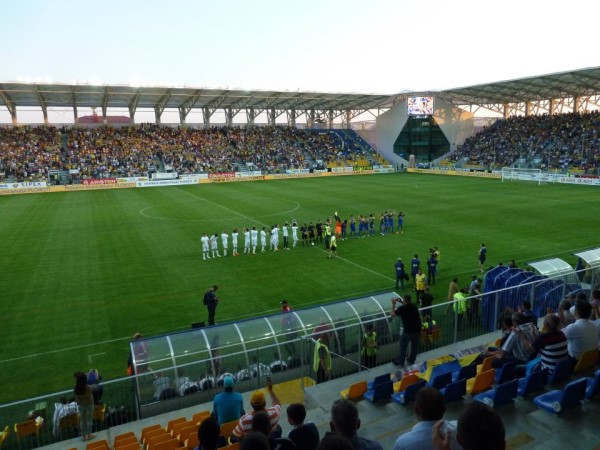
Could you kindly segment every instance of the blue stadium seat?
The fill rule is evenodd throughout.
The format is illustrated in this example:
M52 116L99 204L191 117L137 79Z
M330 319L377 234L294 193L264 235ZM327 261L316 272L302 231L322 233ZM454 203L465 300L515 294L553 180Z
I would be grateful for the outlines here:
M587 384L587 378L581 378L567 384L563 390L554 390L533 398L534 402L538 407L547 411L553 414L558 414L563 411L574 407L581 404L585 397Z
M389 373L381 375L380 375L376 377L373 381L368 382L367 386L367 390L370 391L374 390L377 385L390 381L391 378Z
M391 397L393 393L393 382L391 379L386 382L378 384L372 391L370 390L365 393L364 397L371 402L377 402L378 400L382 400L387 399Z
M414 401L419 390L426 386L426 380L422 380L418 382L407 387L405 391L398 393L393 394L392 397L395 402L405 405L412 401Z
M597 370L593 377L587 377L586 399L591 400L591 398L600 392L600 370Z
M542 390L547 383L548 376L548 372L547 368L542 370L532 372L525 377L518 380L518 397L524 398L531 393L536 392Z
M554 369L548 378L547 384L554 385L561 383L569 378L573 371L574 365L574 361L569 358L567 358L558 362Z
M493 407L501 406L512 402L517 395L518 387L518 380L514 379L498 386L494 389L475 395L474 400L487 404Z
M446 372L435 376L428 384L427 382L427 387L433 387L439 390L445 387L452 382L452 373L450 372Z
M462 366L459 371L452 374L452 381L455 382L464 379L464 380L475 377L477 373L477 364L471 364L466 366Z
M445 404L452 402L461 400L465 397L466 393L466 378L461 378L456 381L449 384L445 387L440 390L444 398Z
M495 375L495 384L500 385L515 378L514 373L514 368L518 362L514 361L505 364L496 370Z

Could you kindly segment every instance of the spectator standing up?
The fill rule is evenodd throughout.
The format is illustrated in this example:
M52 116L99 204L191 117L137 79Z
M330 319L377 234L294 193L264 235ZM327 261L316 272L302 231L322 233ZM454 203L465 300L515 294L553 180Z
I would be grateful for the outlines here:
M129 354L128 362L128 366L127 373L130 375L134 375L135 372L134 367L134 357L135 359L135 369L137 369L137 373L141 373L145 372L148 368L148 351L147 347L145 343L142 339L142 335L139 333L135 333L133 336L133 353Z
M96 434L92 434L92 427L94 407L94 401L91 388L87 385L87 377L85 373L81 372L77 372L74 374L75 380L74 394L78 407L80 419L80 430L83 441L88 441L94 438Z
M427 315L431 316L432 314L431 307L433 303L434 299L433 295L431 293L428 285L425 285L424 291L421 295L420 303L422 308L428 308L423 311L422 312L423 316Z
M404 280L409 278L406 275L404 263L403 263L401 258L399 256L398 258L395 264L394 263L396 278L396 290L398 290L400 284L400 289L404 289Z
M377 338L377 334L374 330L373 324L369 323L366 328L366 331L363 337L362 349L361 350L363 357L364 365L368 368L372 368L376 366L377 353L378 349Z
M419 348L419 342L421 327L421 320L418 308L412 302L410 295L405 295L403 299L399 302L397 298L391 299L392 307L392 316L397 316L402 322L403 329L400 338L399 358L393 362L397 365L404 366L406 360L411 365L415 363ZM406 359L406 349L410 343L410 353ZM398 302L401 305L397 306Z
M265 395L262 390L258 390L253 393L250 399L250 403L252 407L252 411L242 416L232 433L231 442L237 442L243 439L246 435L252 431L252 419L257 413L263 411L267 413L271 424L270 432L273 437L280 437L281 433L281 428L278 423L280 418L281 412L280 402L273 389L271 381L267 381L267 390L271 399L272 406L267 409Z
M481 295L481 281L476 275L472 275L472 280L470 284L469 291L469 300L468 321L469 325L477 324L479 317L479 308L481 300L480 293Z
M383 450L383 448L378 442L359 436L357 432L360 428L361 423L359 417L358 410L356 406L353 402L346 399L339 399L333 402L331 409L331 416L330 427L332 432L342 436L349 440L352 446L356 450Z
M287 411L287 417L288 423L294 428L288 433L288 438L295 443L298 450L315 450L319 443L320 438L318 429L314 423L310 422L305 423L306 414L306 410L304 405L300 403L289 404Z
M285 335L286 342L284 345L284 347L287 351L291 357L295 357L296 353L296 348L294 342L298 334L296 330L296 322L292 309L287 300L284 300L281 302L282 310L281 327L282 331Z
M91 369L87 375L87 384L91 387L95 405L96 404L100 404L102 399L103 391L103 386L99 383L103 378L97 369Z
M203 303L207 307L208 313L208 326L215 325L215 319L216 309L219 299L216 295L216 290L217 292L219 286L215 285L207 291L204 295Z
M240 419L245 413L243 406L243 399L241 394L234 391L234 379L230 376L224 376L223 383L224 391L216 395L213 402L213 407L212 416L217 419L219 425L235 420Z
M432 439L432 430L437 421L441 420L446 410L445 404L443 396L438 389L431 387L426 387L418 391L414 405L414 412L418 422L413 426L411 430L401 435L396 441L394 446L394 450L434 450L434 445ZM451 444L451 449L460 449L455 440Z
M487 251L486 247L484 243L482 243L480 248L479 251L478 256L481 274L482 273L484 272L484 266L486 259L487 255Z

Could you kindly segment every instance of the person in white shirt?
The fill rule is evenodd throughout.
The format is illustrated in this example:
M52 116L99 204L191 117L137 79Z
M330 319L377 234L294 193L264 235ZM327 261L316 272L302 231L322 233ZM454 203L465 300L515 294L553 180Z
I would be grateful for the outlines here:
M211 236L210 241L213 258L216 257L221 257L221 256L218 251L218 236L216 232L215 234Z
M77 414L78 410L77 403L74 401L69 402L66 397L62 396L59 403L55 403L55 409L53 417L53 433L56 438L60 437L60 420L68 415Z
M297 245L298 241L298 233L297 235L298 230L298 226L296 222L294 221L293 220L291 228L292 232L292 239L293 243L292 246L294 249Z
M235 256L239 256L238 249L238 233L237 228L235 228L232 233L232 247L233 247L232 251L232 255Z
M288 224L289 223L285 222L282 228L283 238L283 247L285 250L289 250L289 243L288 236L289 238L288 231Z
M244 233L244 254L249 254L250 252L251 245L250 238L250 232L248 228L245 228Z
M261 234L261 246L262 252L263 254L266 250L267 244L267 236L266 232L265 227L263 227L260 234Z
M599 338L599 329L589 318L592 311L592 306L588 301L578 300L575 306L575 315L576 321L562 329L563 333L567 338L569 356L574 359L579 359L582 353L593 349L598 348Z
M207 258L210 259L209 252L209 238L205 232L201 238L203 257L205 261Z
M271 249L274 251L278 251L279 230L279 229L277 224L272 227L271 234Z
M256 254L256 250L258 239L258 231L257 231L255 226L254 225L250 231L251 240L252 250L252 254Z
M227 256L228 248L228 235L224 229L221 235L224 256Z

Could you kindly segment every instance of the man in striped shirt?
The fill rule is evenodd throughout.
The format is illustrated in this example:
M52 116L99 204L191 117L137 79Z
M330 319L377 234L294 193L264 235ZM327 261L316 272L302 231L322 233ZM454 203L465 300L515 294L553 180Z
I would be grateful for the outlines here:
M272 437L281 437L281 428L278 423L281 415L281 408L279 399L273 390L272 382L269 380L267 383L267 390L271 398L272 407L266 408L266 399L263 390L258 390L253 393L250 399L250 403L253 410L248 414L242 416L232 433L231 440L232 443L241 441L244 436L252 431L252 419L257 413L263 411L267 413L271 424L270 432Z
M567 339L563 332L559 330L560 322L559 318L554 314L547 314L544 319L542 334L537 337L532 343L529 343L522 333L517 332L525 348L529 348L534 351L538 352L541 359L541 369L547 369L552 372L559 361L568 357L568 348ZM525 375L525 365L515 367L515 374L520 377Z

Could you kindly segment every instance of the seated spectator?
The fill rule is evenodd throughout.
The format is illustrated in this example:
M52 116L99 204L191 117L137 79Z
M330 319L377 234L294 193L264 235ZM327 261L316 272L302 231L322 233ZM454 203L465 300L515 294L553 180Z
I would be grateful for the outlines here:
M575 306L575 322L567 326L562 330L567 339L569 356L574 360L578 360L581 354L586 351L598 348L599 340L599 330L589 318L592 310L591 304L586 301L578 301Z
M346 437L331 432L327 432L320 442L316 450L354 450L354 448L350 442Z
M524 314L526 321L526 323L530 323L537 327L538 323L538 319L536 315L531 310L531 303L528 301L523 301L518 311Z
M252 395L250 401L252 408L251 412L242 416L232 433L231 441L236 442L241 440L252 430L252 420L255 415L260 412L265 411L268 415L270 422L270 435L274 437L281 437L281 428L278 423L281 413L280 401L273 390L272 382L268 381L267 390L270 396L273 407L266 408L266 400L264 392L260 390L255 391Z
M245 414L243 406L243 399L241 394L233 390L235 382L231 376L226 376L223 380L224 391L216 395L213 402L213 407L212 416L218 419L219 425L235 420L237 420Z
M220 434L220 427L216 419L212 417L210 417L204 420L203 420L198 429L198 434L199 446L194 450L217 450Z
M55 408L53 418L53 428L52 430L55 437L59 438L60 434L60 421L62 418L72 414L77 414L78 410L77 403L73 400L69 401L66 396L60 397L60 402L55 404Z
M331 416L330 427L332 432L348 439L355 450L383 450L382 446L377 442L360 436L356 433L360 428L360 421L357 407L352 401L345 399L338 399L333 404L331 410Z
M558 315L560 323L560 328L563 329L568 325L574 323L576 319L574 315L570 310L573 305L569 299L565 298L559 303L558 310Z
M543 333L540 335L531 343L525 338L523 333L517 329L516 331L524 346L534 352L539 353L541 357L540 365L542 369L547 369L551 372L555 369L556 365L560 360L565 359L569 356L568 352L567 339L563 332L559 330L560 322L558 316L553 314L549 314L544 317ZM519 365L514 368L515 374L519 377L524 377L527 365Z
M599 320L600 318L600 290L596 289L592 291L592 298L591 303L592 309L592 313L590 317L591 320Z
M288 433L288 438L294 442L299 450L315 450L320 441L319 432L315 424L311 422L304 423L306 416L306 410L304 405L299 403L295 403L288 406L287 411L287 417L288 423L294 428Z
M525 322L525 316L521 313L513 313L512 318L513 325L511 333L503 345L499 350L489 350L485 352L484 356L495 356L492 366L497 369L507 363L515 361L521 364L527 363L536 353L531 351L531 347L526 347L523 342L526 340L532 343L537 335L537 328L530 323Z
M268 415L264 410L255 414L252 419L252 432L257 431L262 433L269 438L270 448L280 450L296 450L297 448L293 441L287 438L276 438L270 435L270 431L271 423Z
M250 431L244 438L241 442L240 446L240 450L271 450L270 443L268 437L262 433L258 431Z
M419 391L415 400L414 408L414 412L418 422L411 430L401 435L395 442L394 450L433 450L434 446L431 439L432 429L436 422L441 420L446 410L443 396L438 389L431 387L426 387ZM460 447L454 442L451 446L452 449L459 449Z
M472 402L466 406L458 419L456 427L456 440L463 450L505 450L506 446L504 425L497 411L485 404L480 402ZM441 420L434 425L432 432L432 438L435 450L451 450L452 431L443 432L445 422Z

